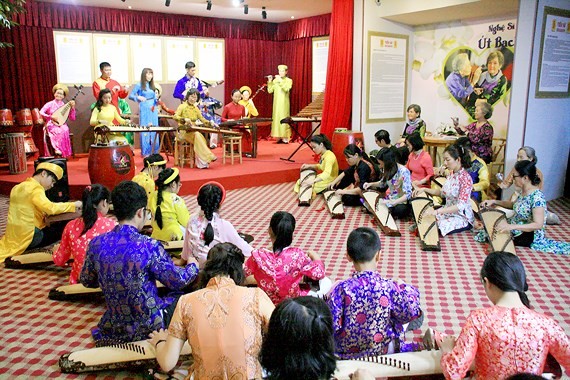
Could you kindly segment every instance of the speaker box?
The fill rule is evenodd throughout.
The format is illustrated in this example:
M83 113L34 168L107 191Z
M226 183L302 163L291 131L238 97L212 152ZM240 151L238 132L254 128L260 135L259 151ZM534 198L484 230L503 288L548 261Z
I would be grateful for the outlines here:
M70 199L69 183L68 179L67 164L67 159L63 158L44 157L40 157L38 160L34 161L34 172L39 164L45 162L49 162L55 164L59 166L63 169L63 176L61 180L57 181L54 187L46 192L46 195L49 200L53 202L68 202Z

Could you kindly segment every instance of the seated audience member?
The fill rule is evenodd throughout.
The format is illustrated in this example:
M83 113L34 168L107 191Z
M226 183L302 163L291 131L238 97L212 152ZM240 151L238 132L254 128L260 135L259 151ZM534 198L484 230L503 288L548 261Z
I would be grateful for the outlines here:
M156 285L157 280L172 290L181 290L194 281L198 274L198 267L195 261L189 262L185 268L176 267L160 243L153 239L140 234L139 231L151 215L147 207L146 193L141 186L131 181L123 181L114 188L111 195L114 211L119 223L115 229L92 240L89 246L79 281L88 288L101 287L107 307L98 325L92 332L96 345L101 346L121 342L129 342L145 339L150 332L167 327L176 303L176 296L159 297Z
M250 256L253 249L238 233L231 223L221 218L219 214L219 210L225 199L225 190L223 186L216 182L212 181L204 184L198 191L197 202L200 207L200 211L192 215L187 225L181 257L184 262L192 258L198 261L200 268L202 268L207 259L208 251L214 246L219 243L231 243L237 246L247 258Z
M382 172L381 178L378 182L364 183L364 189L368 189L372 187L383 187L388 186L387 196L382 201L388 208L394 218L405 218L411 213L411 205L407 202L411 199L412 193L412 184L409 170L404 166L397 163L396 157L391 149L383 148L378 155L378 160L379 166Z
M368 356L373 356L396 352L404 352L413 350L413 345L404 342L404 325L422 316L419 290L413 286L400 282L384 279L377 270L377 265L381 255L381 243L378 235L372 228L360 227L351 232L347 241L347 258L353 265L356 271L351 278L337 283L330 292L327 302L332 312L334 337L336 346L336 354L342 359L353 359Z
M143 159L143 169L138 174L133 177L132 181L138 184L144 188L147 194L149 201L151 196L156 190L155 180L158 176L166 167L166 160L159 154L151 154Z
M515 246L529 247L533 250L552 253L570 255L570 242L559 242L545 237L545 214L547 210L546 201L544 195L538 188L540 180L536 172L535 164L530 161L525 160L516 162L514 170L515 186L521 188L522 192L515 202L508 201L490 200L482 202L483 207L501 206L510 209L514 210L514 215L508 219L508 221L497 224L497 232L511 232ZM483 230L476 237L476 241L482 241Z
M240 249L231 243L220 243L211 248L201 276L202 289L182 296L177 305L168 331L162 330L151 333L150 343L156 347L157 360L161 368L167 372L173 369L177 363L184 343L187 340L192 350L194 362L189 371L189 378L198 379L262 379L262 371L258 358L262 342L262 332L266 331L274 307L267 295L260 288L250 288L241 286L245 277L243 270L244 256Z
M407 147L410 152L406 165L406 166L411 172L412 185L417 188L429 188L430 186L431 179L434 175L433 164L432 159L429 153L423 149L424 143L420 135L416 133L413 133L406 138L405 142Z
M378 154L379 154L382 149L385 148L392 150L396 157L399 164L405 165L407 160L408 151L406 147L401 148L397 148L396 146L391 144L390 136L388 131L384 130L380 130L375 133L375 142L377 146L381 148Z
M378 171L370 161L370 158L356 144L349 144L344 150L344 154L347 161L350 166L345 170L334 180L329 184L329 189L335 190L336 194L341 196L343 204L347 206L358 206L362 205L361 201L362 191L364 183L376 181L378 175Z
M480 274L485 292L494 306L471 312L457 340L452 336L443 337L438 343L442 352L441 365L445 377L449 379L463 379L474 361L475 379L502 379L520 372L541 374L549 352L565 368L566 374L570 374L570 340L562 328L552 319L530 309L530 304L525 292L528 288L525 271L521 260L514 254L502 252L492 252L485 258Z
M270 319L268 331L265 335L259 356L260 363L267 374L265 378L269 380L289 380L293 379L314 380L321 380L330 379L336 368L336 359L334 353L334 344L331 313L324 301L320 299L311 297L299 297L285 300L277 306Z
M151 237L158 240L169 241L183 240L185 229L190 218L190 215L185 203L184 199L177 195L181 187L181 181L178 168L166 168L159 174L156 182L157 190L151 197L150 206L151 211L154 217L152 223L153 231Z
M436 217L438 227L443 236L464 231L471 229L474 222L474 216L470 199L473 184L470 174L465 170L471 167L471 162L468 151L460 145L450 145L445 150L443 154L444 166L449 170L450 174L442 188L422 189L414 191L414 196L417 196L424 192L433 196L441 197L446 199L446 203L444 207L434 210L433 213Z
M45 191L51 189L63 176L63 169L58 165L44 161L38 165L34 174L23 182L13 187L11 191L5 235L0 240L0 263L4 262L6 258L22 254L25 250L47 246L61 239L65 223L57 223L48 227L45 223L45 216L54 215L70 212L74 212L82 206L81 201L58 203L51 202L46 196Z
M295 218L288 212L279 211L273 214L268 232L273 244L272 251L264 248L254 249L245 264L245 272L248 277L247 282L251 284L255 283L266 292L275 305L286 299L303 295L317 295L317 294L309 294L309 289L301 289L299 285L305 275L313 280L320 280L321 286L318 295L322 296L328 292L331 283L328 277L324 282L325 276L324 263L320 260L320 256L314 252L305 252L301 249L292 247L293 233L295 229Z
M53 256L54 263L59 266L65 266L70 259L73 259L72 269L69 280L69 284L77 284L83 265L88 246L92 239L113 229L118 224L114 220L106 217L110 203L110 192L105 186L98 184L94 184L86 187L83 193L82 201L83 205L82 213L82 217L71 221L67 224L63 232L61 243Z
M313 195L321 193L326 190L329 185L338 175L338 163L335 155L332 151L332 145L329 139L324 134L319 134L311 137L311 146L314 152L320 156L320 160L318 164L304 164L301 166L301 170L308 169L313 169L320 173L314 178L313 186ZM293 190L298 193L300 189L300 181L297 182Z
M469 152L471 163L471 167L467 171L470 175L473 182L473 186L471 196L473 199L479 203L487 198L486 192L490 185L490 181L489 172L486 163L471 150L471 141L466 137L462 137L457 140L455 144L460 145Z

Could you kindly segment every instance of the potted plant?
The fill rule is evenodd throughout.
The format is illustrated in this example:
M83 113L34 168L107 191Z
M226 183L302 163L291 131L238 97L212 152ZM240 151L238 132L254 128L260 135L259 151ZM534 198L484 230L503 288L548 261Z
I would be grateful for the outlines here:
M5 28L10 29L14 26L19 25L13 21L13 17L17 14L25 12L25 0L0 0L0 28ZM0 48L12 47L13 45L9 43L0 41Z

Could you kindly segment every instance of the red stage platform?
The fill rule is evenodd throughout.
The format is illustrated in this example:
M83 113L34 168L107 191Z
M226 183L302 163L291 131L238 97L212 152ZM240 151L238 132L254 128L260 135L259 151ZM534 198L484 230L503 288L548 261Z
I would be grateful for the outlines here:
M226 164L222 164L222 149L218 148L212 151L218 156L218 160L212 163L208 169L186 168L181 169L181 177L183 185L179 194L183 195L196 194L200 186L206 181L215 180L224 185L228 190L233 189L244 188L295 181L299 178L299 170L302 163L314 163L312 150L305 145L292 158L296 162L291 162L279 159L288 157L299 145L298 143L284 144L277 144L273 141L263 141L259 141L257 159L243 157L243 163L235 162L233 166L227 159ZM68 173L71 197L80 200L84 187L90 183L88 172L88 155L84 154L68 160ZM33 174L33 161L28 161L28 173L13 175L9 174L8 163L0 163L0 193L8 196L13 186L14 186ZM140 150L136 149L135 156L136 172L140 171L143 165ZM174 166L173 158L169 157L168 167Z

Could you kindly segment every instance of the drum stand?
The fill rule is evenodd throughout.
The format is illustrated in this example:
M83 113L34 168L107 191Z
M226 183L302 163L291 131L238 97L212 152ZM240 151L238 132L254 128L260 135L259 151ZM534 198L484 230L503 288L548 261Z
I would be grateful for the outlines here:
M297 122L293 121L289 121L289 124L292 129L302 138L302 142L301 143L291 154L288 158L284 158L282 157L279 159L291 162L295 162L296 161L291 158L300 150L303 145L307 145L312 151L313 149L310 144L309 145L310 140L316 131L321 125L321 121L319 121L317 126L313 128L311 132L305 137L303 137L295 126ZM283 123L283 119L281 122Z

